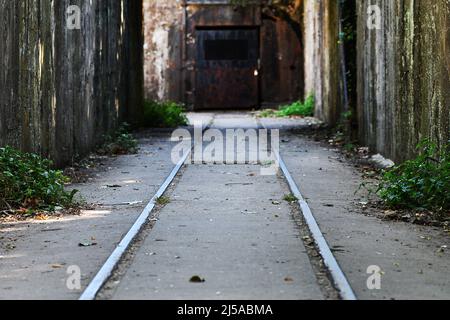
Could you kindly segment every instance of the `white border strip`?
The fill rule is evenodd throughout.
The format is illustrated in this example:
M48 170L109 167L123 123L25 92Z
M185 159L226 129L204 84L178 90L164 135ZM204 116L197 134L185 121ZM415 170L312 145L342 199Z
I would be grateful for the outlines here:
M280 154L277 151L277 155L280 167L286 178L292 193L297 199L306 222L314 239L326 266L330 272L336 287L340 292L342 299L347 300L358 300L348 281L331 251L325 238L321 231L319 226L308 204L305 200L290 173Z
M116 267L123 255L149 218L151 213L156 206L156 202L166 191L184 164L191 153L189 150L183 157L172 171L165 181L131 228L102 267L95 277L78 300L88 300L86 301L94 300L102 287L111 275L115 267Z

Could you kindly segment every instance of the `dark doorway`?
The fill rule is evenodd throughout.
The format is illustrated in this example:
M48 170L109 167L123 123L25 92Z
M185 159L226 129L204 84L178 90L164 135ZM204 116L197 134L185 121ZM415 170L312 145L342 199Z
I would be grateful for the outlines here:
M237 28L217 29L196 29L196 36L197 49L196 62L195 108L196 110L214 109L251 109L259 106L259 72L258 68L259 52L259 30L255 28Z

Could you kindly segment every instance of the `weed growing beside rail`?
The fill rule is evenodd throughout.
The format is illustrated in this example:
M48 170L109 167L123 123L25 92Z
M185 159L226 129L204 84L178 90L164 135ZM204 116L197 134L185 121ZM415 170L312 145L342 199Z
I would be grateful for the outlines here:
M277 110L267 109L262 111L258 116L264 118L273 117L292 117L296 116L303 117L310 117L314 116L315 104L315 99L313 95L309 95L303 104L300 100L289 105L282 106Z

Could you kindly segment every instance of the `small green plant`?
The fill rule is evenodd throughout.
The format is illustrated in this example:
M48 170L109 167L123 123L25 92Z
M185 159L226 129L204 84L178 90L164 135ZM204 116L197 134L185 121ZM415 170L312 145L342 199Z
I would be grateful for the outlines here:
M66 192L64 188L65 184L69 182L69 178L63 175L62 171L52 169L52 162L35 154L22 152L10 147L0 148L0 210L12 210L21 208L30 209L37 209L53 211L57 206L66 207L74 206L74 196L79 191Z
M169 197L161 196L163 197L161 197L156 200L156 204L161 205L159 206L164 206L170 203L171 201Z
M355 151L356 147L356 145L352 143L348 143L343 146L344 150L348 152L352 152Z
M183 126L188 124L188 120L185 114L184 107L180 104L170 101L166 102L146 101L144 105L144 116L143 125L147 127L160 128L174 128L179 126Z
M289 105L281 106L278 110L270 109L266 109L260 112L259 112L258 116L262 118L280 117L289 117L298 116L303 117L314 116L315 104L315 99L313 95L309 95L303 104L300 100Z
M129 131L129 126L127 123L123 123L113 135L108 135L104 137L105 141L104 145L98 150L98 153L103 154L114 155L133 154L137 153L138 149L138 143L137 141Z
M314 96L310 95L305 101L304 103L303 103L299 101L294 103L290 105L280 107L280 110L275 114L279 117L302 116L313 116L314 114L315 104L315 100Z
M385 202L388 206L396 208L423 209L441 212L450 210L450 141L439 153L436 145L427 141L423 141L418 147L420 153L418 157L392 169L384 172L381 183L377 191L379 195Z
M346 121L351 120L353 116L353 112L351 111L347 111L343 113L342 114L342 119Z
M296 197L292 194L287 194L289 195L285 195L283 199L285 201L290 203L294 203L294 202L298 201L298 198Z

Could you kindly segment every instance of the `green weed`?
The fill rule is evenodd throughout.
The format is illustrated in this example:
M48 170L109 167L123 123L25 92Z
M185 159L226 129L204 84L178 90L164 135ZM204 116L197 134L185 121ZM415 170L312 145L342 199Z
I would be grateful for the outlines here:
M296 197L292 194L287 194L289 195L285 195L283 199L285 201L290 203L294 203L294 202L298 201L298 198Z
M163 197L161 197L156 200L156 204L161 205L159 206L164 206L170 203L171 201L169 197L161 196Z
M310 95L305 101L304 103L300 102L300 101L293 103L293 104L280 107L280 110L275 114L279 117L302 116L313 116L314 114L315 104L315 100L314 96Z
M7 210L22 208L31 209L40 209L53 211L57 206L68 207L74 204L74 197L78 190L66 192L64 188L65 184L69 182L69 178L63 175L62 171L52 169L52 162L35 154L22 152L10 147L0 148L0 209Z
M418 147L420 153L418 157L384 172L381 183L377 191L379 195L385 202L388 206L396 208L426 209L440 212L450 210L450 141L444 149L438 152L436 145L427 141L423 141Z
M184 107L180 104L173 102L164 102L146 101L144 105L144 117L143 124L145 127L160 128L174 128L179 126L183 126L188 124L188 120L185 114Z
M103 145L98 151L99 154L111 155L115 155L134 154L138 152L138 142L129 131L129 126L127 123L123 123L116 132L112 135L108 135L104 137L105 141Z

